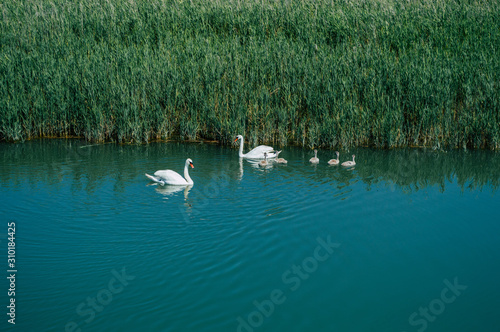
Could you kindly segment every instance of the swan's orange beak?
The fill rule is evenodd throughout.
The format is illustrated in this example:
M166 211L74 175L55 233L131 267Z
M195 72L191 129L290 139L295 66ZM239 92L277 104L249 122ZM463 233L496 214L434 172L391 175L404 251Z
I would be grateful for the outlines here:
M191 168L195 168L194 167L193 163L190 163Z
M237 138L233 141L235 142L238 141L239 138Z

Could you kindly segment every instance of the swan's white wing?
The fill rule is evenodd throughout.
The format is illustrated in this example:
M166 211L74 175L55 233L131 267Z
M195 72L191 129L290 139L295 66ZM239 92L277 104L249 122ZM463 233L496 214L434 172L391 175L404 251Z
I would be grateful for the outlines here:
M266 154L268 159L276 157L276 153L273 153L274 149L274 148L269 146L263 145L261 145L257 147L248 152L245 156L246 158L259 159L264 159L264 152L268 153Z
M164 181L157 177L153 176L150 175L146 173L145 176L152 180L153 181L162 185L166 184L164 182Z
M176 172L171 170L159 170L154 173L155 176L165 182L165 184L174 185L186 185L188 184L186 180L180 175Z
M269 146L264 145L260 145L251 150L250 152L258 152L263 153L265 152L274 151L274 148Z

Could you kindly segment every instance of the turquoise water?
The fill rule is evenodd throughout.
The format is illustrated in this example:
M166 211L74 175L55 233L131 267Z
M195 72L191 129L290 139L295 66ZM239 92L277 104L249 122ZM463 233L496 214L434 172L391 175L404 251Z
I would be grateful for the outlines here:
M8 282L5 276L0 284L4 311L0 329L26 331L324 331L498 331L500 324L500 231L499 204L500 154L487 151L375 150L364 148L341 152L342 162L355 152L357 164L353 169L325 165L334 152L319 150L320 165L309 165L312 151L286 147L280 156L288 159L288 164L261 169L237 157L237 149L206 144L157 143L146 145L89 145L77 140L43 140L14 144L0 144L0 254L5 263L2 273L7 276L7 222L16 223L16 328L7 322ZM185 158L192 157L195 168L189 171L195 186L177 191L153 185L143 174L170 168L182 174Z

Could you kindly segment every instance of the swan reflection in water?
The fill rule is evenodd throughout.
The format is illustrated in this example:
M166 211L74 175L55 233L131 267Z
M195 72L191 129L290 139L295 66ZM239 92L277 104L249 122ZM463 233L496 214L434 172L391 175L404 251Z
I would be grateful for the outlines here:
M243 176L244 171L243 166L243 158L240 157L239 160L239 167L238 180L241 181Z
M174 195L176 193L183 191L184 193L184 199L187 200L189 192L193 186L192 185L186 186L163 185L159 185L155 183L153 184L149 184L152 186L156 186L155 191L160 194L165 196L164 199L168 199L169 197Z
M264 166L260 165L261 160L257 159L245 159L251 166L262 171L267 170L273 168L274 161L270 161L269 160L268 165ZM244 158L239 158L239 165L238 180L241 181L243 177L244 172L244 168L243 163Z

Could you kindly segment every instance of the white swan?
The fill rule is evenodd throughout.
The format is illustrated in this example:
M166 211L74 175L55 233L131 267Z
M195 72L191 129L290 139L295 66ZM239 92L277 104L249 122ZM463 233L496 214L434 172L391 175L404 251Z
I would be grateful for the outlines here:
M355 166L356 164L354 160L355 159L355 155L352 155L353 160L351 161L347 161L342 163L341 165L346 167Z
M339 153L340 152L336 151L337 159L332 159L328 161L328 164L331 165L338 165L339 163Z
M319 158L317 158L317 151L316 149L314 150L315 156L316 157L312 157L309 161L314 164L320 163L319 162Z
M258 146L247 153L243 155L243 150L244 140L242 135L238 135L234 142L241 140L240 144L239 153L239 157L241 158L258 159L264 159L264 152L268 153L267 154L267 158L275 158L276 155L273 148L269 146L263 145Z
M264 152L264 160L262 160L259 162L259 166L263 167L268 166L269 162L268 164L267 157L267 152Z
M188 158L185 163L184 172L184 178L176 172L171 170L160 170L155 172L153 177L146 173L146 176L153 181L162 185L193 185L194 183L190 177L188 171L188 166L194 167L192 160Z
M275 162L278 163L287 164L287 160L286 160L283 158L278 158L279 153L283 152L281 150L277 152L276 153L276 157Z

